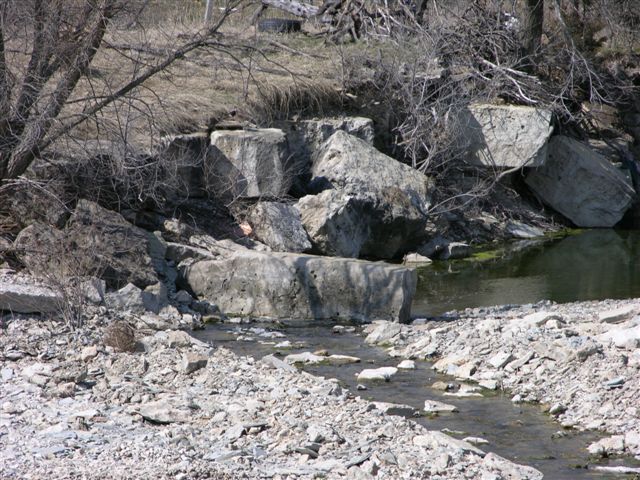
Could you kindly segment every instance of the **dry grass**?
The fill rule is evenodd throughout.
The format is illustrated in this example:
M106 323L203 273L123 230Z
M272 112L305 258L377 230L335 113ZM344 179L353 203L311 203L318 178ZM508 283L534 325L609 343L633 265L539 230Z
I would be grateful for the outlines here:
M245 9L234 13L225 24L215 46L193 52L175 63L166 71L151 78L132 94L104 109L97 118L88 120L77 127L64 141L77 144L89 140L124 140L142 150L149 150L161 136L205 130L211 117L222 111L235 110L253 118L259 124L291 114L294 109L322 113L325 102L334 104L341 84L341 74L333 47L325 45L323 39L308 33L281 35L257 32L247 21L253 11ZM69 105L62 112L60 120L82 114L87 98L109 94L134 77L144 66L160 62L168 51L198 32L203 26L199 16L204 11L203 2L179 2L186 7L178 9L173 2L156 1L156 7L145 12L139 24L131 25L124 19L115 22L105 39L104 45L93 62L91 76L80 82ZM69 146L59 141L56 150L64 150Z

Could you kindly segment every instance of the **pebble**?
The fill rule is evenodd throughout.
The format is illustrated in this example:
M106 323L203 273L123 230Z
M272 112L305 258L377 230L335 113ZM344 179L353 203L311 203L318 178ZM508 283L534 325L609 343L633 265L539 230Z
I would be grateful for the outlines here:
M548 302L519 306L484 307L451 313L446 322L430 321L422 325L403 325L401 334L393 339L393 351L405 358L421 358L426 347L437 355L433 368L438 372L477 382L483 388L501 388L509 392L514 403L537 403L551 406L549 411L563 426L582 429L590 428L625 435L638 431L637 420L640 410L636 400L640 397L640 353L637 348L640 344L640 303L637 299L578 302L560 305ZM633 442L625 443L625 453L640 457L640 440L637 445ZM433 388L448 391L446 382L437 382Z

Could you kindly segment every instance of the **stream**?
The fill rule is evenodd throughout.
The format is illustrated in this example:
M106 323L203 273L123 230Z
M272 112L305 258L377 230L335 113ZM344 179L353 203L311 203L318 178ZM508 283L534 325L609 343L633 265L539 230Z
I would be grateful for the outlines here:
M400 360L389 357L382 348L368 345L358 333L358 325L350 332L337 334L331 329L337 323L325 322L304 323L292 321L281 324L218 324L193 334L201 340L226 347L238 354L259 358L272 353L283 356L304 351L326 350L330 354L352 355L361 358L361 363L338 366L322 365L304 366L305 370L316 375L338 379L352 392L370 400L411 405L420 411L428 398L457 406L459 412L444 415L415 417L416 421L433 430L442 430L456 437L482 437L490 442L481 449L494 452L515 462L532 466L544 473L545 478L557 480L625 478L623 476L591 470L594 461L588 457L586 447L601 436L596 432L579 432L563 429L535 405L513 404L508 394L492 393L482 398L443 397L442 393L429 387L436 381L453 382L452 378L434 373L429 362L416 362L416 370L401 370L387 383L369 385L366 391L357 390L356 373L372 366L396 366ZM481 263L463 261L432 266L419 271L419 286L414 305L414 316L436 317L449 310L503 304L530 303L545 299L561 302L640 297L640 236L639 232L623 232L601 230L587 232L557 241L538 244L526 249L508 248L497 258ZM603 465L638 465L637 461L628 458L603 460ZM278 342L290 341L293 347L277 347Z

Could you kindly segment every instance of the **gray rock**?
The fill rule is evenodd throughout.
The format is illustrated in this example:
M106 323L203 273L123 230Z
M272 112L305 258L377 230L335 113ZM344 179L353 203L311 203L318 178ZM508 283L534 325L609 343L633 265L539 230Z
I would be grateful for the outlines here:
M159 283L154 286L150 286L143 290L131 283L115 292L111 292L106 295L105 303L109 308L126 310L135 313L142 313L146 310L157 314L168 302L166 289L162 283Z
M516 238L524 239L528 239L540 237L544 236L544 231L539 228L516 221L512 221L507 223L506 228L506 232Z
M373 120L362 117L343 117L339 118L325 118L282 122L282 125L278 124L286 133L291 154L295 163L294 171L298 179L296 187L301 192L305 190L309 179L312 159L315 153L336 131L341 130L361 139L367 143L373 146L374 136Z
M640 325L629 328L614 329L596 337L599 341L606 344L610 342L617 347L632 350L640 347Z
M104 302L106 294L106 282L100 278L90 277L85 279L80 279L79 287L83 294L86 299L90 302L94 304L98 305Z
M471 250L469 245L465 243L461 242L448 242L441 251L436 254L436 258L442 260L450 260L464 258L469 256Z
M290 364L302 363L305 364L317 364L322 362L327 358L323 356L316 355L310 352L303 352L301 353L287 355L284 359L284 361Z
M411 370L415 369L416 367L415 362L412 360L402 360L397 366L398 369Z
M360 372L357 376L357 382L368 381L388 381L397 373L398 369L394 367L381 367L376 369L366 369Z
M380 152L366 142L343 131L336 131L316 154L313 160L312 182L325 185L351 193L369 192L378 195L400 187L417 208L426 211L430 203L430 180L420 172L389 157Z
M391 258L416 247L423 238L427 217L430 183L429 179L421 173L386 156L365 142L339 130L316 153L313 161L311 186L314 191L325 190L319 194L304 197L298 203L304 225L316 249L324 254L355 257L367 255L379 258Z
M283 128L286 132L292 154L298 158L297 162L301 165L308 165L315 151L321 147L323 143L331 137L336 131L341 130L358 138L373 146L375 133L372 120L364 117L341 117L339 118L325 118L304 120L290 121L283 125Z
M426 400L424 406L424 412L428 414L449 413L459 412L456 406L448 404L434 400Z
M176 409L166 402L162 401L157 401L140 405L135 411L144 418L144 419L154 423L165 424L188 421L188 416L187 412Z
M274 368L284 370L290 372L295 372L298 370L291 365L285 362L270 354L263 357L261 361L266 364Z
M310 250L312 245L302 224L300 213L295 207L283 203L271 202L259 202L249 211L248 220L252 227L255 237L261 242L269 246L273 251L298 253Z
M634 304L632 305L628 305L614 309L601 312L597 315L600 322L607 323L620 323L625 321L629 319L635 315L640 311L640 306Z
M386 415L412 416L417 413L417 409L409 405L403 404L399 404L387 402L373 402L372 404L375 408L375 409L380 411Z
M185 352L182 357L181 366L181 370L187 374L190 374L207 366L208 358L206 355L200 354L193 352Z
M459 450L464 453L472 453L482 457L486 455L483 451L477 448L469 443L459 440L437 431L431 431L425 435L415 435L412 441L413 445L425 447L431 449L436 449L439 447L449 448L455 450Z
M558 415L565 412L568 409L563 404L559 403L556 403L551 406L549 410L549 414L554 415Z
M482 465L492 471L497 471L499 474L499 478L518 480L542 480L545 476L539 471L532 467L515 464L508 460L492 452L489 453L483 458Z
M71 277L98 277L104 280L110 288L120 288L128 283L132 283L141 288L154 284L158 279L149 252L150 234L130 224L119 214L105 209L92 202L80 200L64 231L57 230L42 224L35 223L20 232L14 243L14 247L25 264L32 271L53 275L61 279Z
M605 438L591 444L587 449L590 454L604 457L609 455L620 454L624 453L624 435L613 435L613 436Z
M397 323L385 321L381 321L367 327L370 332L365 339L366 343L374 345L390 342L401 333L401 326Z
M432 260L426 256L413 252L415 253L410 253L404 256L403 260L403 264L408 265L427 265L433 262Z
M356 260L320 257L298 254L256 252L248 250L236 252L228 258L214 261L201 261L180 266L181 277L198 297L215 302L223 312L230 316L282 319L344 319L367 320L379 318L405 322L409 319L411 302L416 286L416 272L400 267Z
M378 258L393 258L417 246L422 239L427 219L425 213L412 202L409 194L396 186L378 194L371 192L354 193L343 190L326 190L317 195L309 195L300 199L296 205L301 215L302 222L316 250L326 255L349 257L370 256Z
M336 354L332 354L324 358L328 364L337 366L355 363L359 363L361 360L360 358L353 356Z
M620 221L635 197L633 189L623 173L617 169L605 158L593 151L586 145L568 137L558 136L552 139L549 145L548 161L544 166L533 170L528 174L525 180L528 186L547 204L568 218L579 227L611 227Z
M0 311L4 311L20 313L49 313L59 311L63 304L63 298L62 293L50 288L33 284L26 284L10 283L5 280L0 282Z
M170 181L177 182L176 189L170 193L185 198L199 198L205 196L206 192L205 185L203 181L203 166L208 153L208 149L210 141L206 134L197 133L191 134L170 136L162 138L160 151L156 155L162 162Z
M499 352L499 353L490 358L488 362L493 368L500 369L506 366L510 362L515 358L508 352Z
M446 239L439 235L438 235L426 242L421 244L417 249L417 253L422 256L434 259L446 248L450 241Z
M81 246L88 254L90 251L93 262L85 267L94 275L105 280L110 288L120 288L128 283L132 283L141 288L157 283L158 279L150 255L150 238L152 234L130 224L120 214L107 210L92 202L80 200L65 230L67 240Z
M532 107L504 105L475 104L461 114L460 119L462 132L460 136L463 140L467 154L465 160L474 165L493 167L505 167L510 168L538 166L545 164L547 153L547 143L552 132L551 119L551 111Z
M177 303L184 304L191 304L194 299L193 298L187 291L183 290L179 290L175 295L174 298Z
M96 345L93 345L83 348L80 354L80 358L83 362L87 362L95 358L98 354L98 349Z
M278 129L258 129L256 130L218 130L211 133L211 144L204 166L206 189L209 194L222 199L231 199L262 196L281 197L289 190L293 175L289 161L289 155L285 133Z

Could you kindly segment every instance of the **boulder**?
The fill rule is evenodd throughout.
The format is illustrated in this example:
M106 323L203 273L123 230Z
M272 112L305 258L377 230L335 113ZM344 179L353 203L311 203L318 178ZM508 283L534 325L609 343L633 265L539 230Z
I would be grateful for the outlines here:
M249 212L248 219L256 239L269 246L273 251L298 253L310 250L312 245L302 224L299 211L294 207L283 203L273 202L258 202Z
M27 183L13 187L7 195L3 197L3 206L14 222L23 228L36 222L60 228L64 226L70 215L69 205L73 204L64 188L62 182L53 180L54 176L42 178L47 182L47 188L37 187L39 182Z
M552 115L551 111L532 107L504 105L474 104L460 114L460 122L461 134L466 152L465 159L470 164L480 166L506 168L512 168L540 166L545 163L547 155L547 144L552 132L551 119Z
M432 263L431 259L423 255L413 252L415 253L410 253L405 255L403 259L403 264L408 265L422 266L427 265Z
M166 137L161 140L161 149L157 154L165 170L165 174L169 176L170 183L176 183L176 192L171 192L187 198L197 198L205 196L206 192L203 177L203 165L208 153L209 139L205 133L195 133L197 134L179 135Z
M378 197L387 192L398 190L404 193L415 207L425 213L430 205L429 195L431 183L428 177L414 169L380 152L363 140L343 131L336 131L314 155L312 170L312 183L317 188L323 189L329 187L351 193L368 193Z
M607 159L591 150L588 146L568 137L558 136L553 138L549 144L548 162L543 166L530 171L525 180L528 186L548 205L566 217L579 227L612 227L621 220L624 214L631 205L635 196L635 192L623 173L612 165Z
M33 284L15 283L0 279L0 311L4 311L20 313L47 313L59 311L63 304L62 294L46 287Z
M131 282L138 287L143 288L157 283L158 279L150 254L155 238L152 233L147 232L129 223L118 213L105 209L94 203L80 199L65 231L66 240L71 247L76 246L87 254L82 266L83 275L94 275L104 279L110 288L120 288Z
M206 190L212 196L224 199L246 198L267 196L281 197L288 191L292 180L292 174L286 137L283 131L278 129L257 129L253 130L224 130L214 131L211 135L211 143L204 165Z
M410 314L410 308L416 285L416 275L414 270L392 265L340 258L330 258L299 254L279 253L266 253L247 250L236 252L225 258L182 263L179 267L183 282L199 297L216 303L224 313L233 316L280 319L346 319L364 321L375 319L385 319L395 321L408 321Z
M337 131L341 130L361 139L372 146L375 134L372 120L364 117L341 117L339 118L326 118L291 121L283 122L282 127L288 138L291 155L294 162L294 172L297 179L294 186L299 193L304 192L310 177L311 164L314 153Z
M301 213L303 223L317 252L327 255L351 257L368 256L379 258L395 258L415 247L422 241L426 225L429 202L430 180L421 173L385 155L363 140L338 129L314 154L310 190L320 193L304 197L296 204Z
M357 381L389 381L393 376L397 374L398 369L394 367L381 367L376 369L366 369L357 374Z
M303 224L317 252L326 255L348 257L370 256L376 258L394 258L417 246L421 242L427 220L424 211L413 202L410 194L397 187L392 187L377 194L372 192L350 193L343 190L326 190L317 195L308 195L299 200L296 206L300 212Z
M115 292L107 293L105 300L106 307L129 311L133 313L141 313L145 311L149 311L158 314L164 305L168 305L167 293L166 288L163 283L158 283L147 287L143 290L131 283Z

